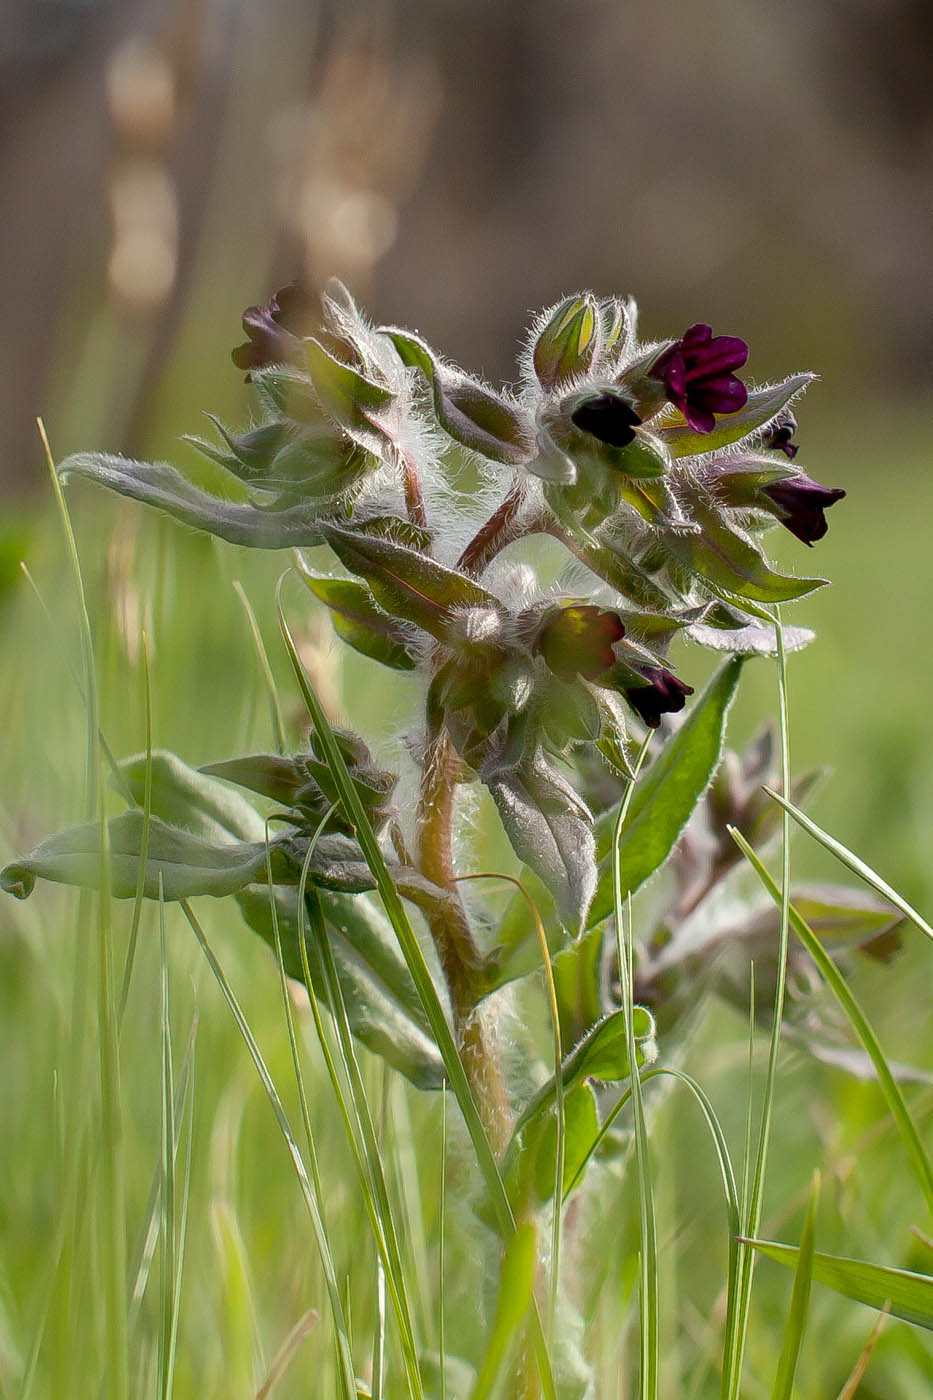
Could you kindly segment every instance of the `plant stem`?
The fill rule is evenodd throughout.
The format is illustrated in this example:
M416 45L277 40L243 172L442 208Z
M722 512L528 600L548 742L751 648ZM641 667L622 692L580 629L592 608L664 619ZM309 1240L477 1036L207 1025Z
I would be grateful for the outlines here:
M457 569L473 577L479 577L489 562L509 543L528 531L516 527L516 518L524 498L523 486L517 482L511 488L497 508L465 548L457 562Z
M401 453L402 463L403 485L407 511L409 519L413 524L423 527L427 527L427 516L419 478L413 461L410 455Z
M428 912L427 918L450 993L456 1038L465 1068L494 1151L504 1150L511 1130L511 1115L495 1040L477 1007L482 990L483 960L475 944L455 878L452 835L457 757L445 732L431 742L424 764L419 802L420 862L422 875L450 893L450 900Z

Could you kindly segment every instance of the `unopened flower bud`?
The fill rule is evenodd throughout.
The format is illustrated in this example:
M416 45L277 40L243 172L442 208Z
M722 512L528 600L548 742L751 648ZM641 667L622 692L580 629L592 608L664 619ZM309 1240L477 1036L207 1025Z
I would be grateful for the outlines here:
M790 409L784 409L772 423L763 436L762 441L762 446L767 449L781 451L789 460L793 460L798 454L798 445L792 441L798 426L796 418Z
M549 394L590 369L600 346L600 320L596 300L589 294L567 299L558 306L537 338L532 353L534 369L542 389Z
M681 338L662 352L650 369L651 376L664 384L668 400L682 412L691 428L700 433L710 433L715 425L715 415L732 413L742 408L747 400L747 389L732 371L745 364L748 353L747 343L738 337L726 336L713 337L710 325L698 323L687 330Z
M562 608L550 617L539 633L537 647L550 669L562 679L568 680L578 675L590 680L597 680L614 666L616 659L613 646L625 636L625 627L617 613L591 605L574 605Z

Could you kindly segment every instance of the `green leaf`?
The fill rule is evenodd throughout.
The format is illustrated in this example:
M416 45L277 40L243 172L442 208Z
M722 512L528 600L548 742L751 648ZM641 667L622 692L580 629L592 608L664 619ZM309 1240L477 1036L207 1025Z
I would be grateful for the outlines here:
M685 505L700 529L693 533L669 531L664 541L666 550L713 587L756 602L775 603L794 600L825 584L825 579L787 577L774 572L748 537L726 523L712 498L701 488L684 484L683 490Z
M347 569L365 579L376 601L386 612L415 624L440 640L446 640L450 632L451 615L454 610L475 607L500 610L498 600L472 580L440 564L424 554L388 539L359 534L327 524L321 527L323 537Z
M211 841L220 841L230 837L249 842L264 842L265 820L247 800L208 772L192 768L175 754L165 750L154 750L152 754L152 783L151 808L154 815L171 825L185 828ZM121 776L139 807L143 806L145 788L147 756L143 753L122 761L118 766Z
M561 1196L565 1192L590 1154L592 1144L599 1131L599 1119L595 1097L590 1085L584 1082L576 1085L564 1099L564 1158ZM542 1129L530 1167L533 1173L534 1194L539 1202L546 1202L553 1196L555 1186L557 1121L552 1113L542 1119Z
M393 402L394 394L388 386L371 379L351 366L337 359L316 340L310 338L306 343L309 368L315 391L325 411L341 426L348 429L369 428L372 424L372 417L386 410Z
M582 926L594 892L596 880L595 847L590 813L539 750L533 760L498 769L482 777L495 802L507 835L516 853L542 880L555 900L561 918L573 934Z
M669 740L636 785L619 846L623 897L638 888L664 863L713 775L721 756L726 719L742 667L742 657L726 661L690 710L685 721ZM587 923L591 928L613 913L611 861L603 866ZM614 811L602 815L597 824L597 850L600 858L609 853L615 817Z
M881 1311L887 1309L894 1316L929 1330L933 1330L933 1277L865 1261L814 1252L812 1275L814 1279L847 1297ZM797 1247L777 1242L749 1239L743 1241L767 1257L794 1268L800 1251Z
M439 423L452 438L463 446L492 460L509 465L523 465L534 453L534 437L529 416L525 412L470 378L439 363L427 345L411 333L393 328L385 328L404 363L421 371L433 389L435 414Z
M355 896L321 892L320 904L328 924L331 945L352 1031L369 1048L423 1089L439 1089L444 1079L443 1066L391 924L380 909L364 895ZM299 941L298 892L295 887L276 885L273 892L286 972L297 981L303 981ZM269 887L248 887L236 896L247 924L275 951ZM321 967L309 943L309 961L316 995L326 1004L327 990Z
M739 412L718 417L712 433L698 433L687 425L664 428L660 430L667 447L675 457L709 453L730 445L753 433L765 428L785 406L806 389L815 376L810 373L802 373L790 377L778 385L767 386L750 392L745 407Z
M151 817L143 894L157 900L161 891L168 902L200 895L223 897L262 877L266 864L266 843L236 842L214 843ZM59 832L40 843L31 854L0 870L0 887L22 899L29 896L37 878L89 888L99 888L101 860L101 830L98 823L88 823ZM108 822L110 889L117 898L133 898L136 892L145 814L133 809ZM274 868L283 869L283 854L273 845Z
M370 535L396 542L425 553L431 553L434 540L434 531L401 517L393 515L383 515L365 518L353 518L352 527L355 534Z
M303 563L298 563L298 573L312 594L328 607L335 632L349 645L359 652L396 670L414 670L418 663L418 653L401 624L377 604L369 587L363 582L329 577L312 573Z
M617 1010L608 1014L589 1029L562 1062L562 1080L566 1098L576 1086L591 1078L613 1082L629 1077L629 1062L623 1011ZM645 1007L635 1006L634 1011L634 1025L639 1065L650 1065L656 1058L655 1024L651 1013ZM540 1116L550 1111L555 1099L555 1080L553 1074L536 1093L518 1120L512 1137L522 1133Z
M202 765L198 771L202 774L236 784L267 798L284 807L294 807L299 792L308 782L308 773L295 757L277 754L260 753L241 756Z
M226 501L192 484L168 463L145 463L107 454L79 453L67 458L57 469L63 481L72 475L85 478L127 497L165 512L181 523L207 532L231 543L266 549L277 549L316 545L322 542L318 511L308 504L302 503L281 509L262 509L251 503Z

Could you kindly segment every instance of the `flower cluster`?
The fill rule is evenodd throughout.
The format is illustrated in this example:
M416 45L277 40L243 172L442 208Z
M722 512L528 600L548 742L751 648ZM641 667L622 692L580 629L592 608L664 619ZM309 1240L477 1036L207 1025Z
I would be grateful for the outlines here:
M238 483L225 501L194 486L172 467L88 456L70 459L63 470L82 473L230 540L265 547L300 546L327 554L298 556L301 575L346 643L386 666L425 674L425 752L447 744L456 756L458 781L480 780L491 792L516 851L548 884L568 927L579 927L594 893L593 816L572 783L573 764L583 749L598 753L613 771L627 772L643 733L683 709L692 690L668 662L671 644L679 634L726 652L772 651L776 639L763 608L801 597L824 581L776 573L760 548L763 532L777 521L810 546L826 532L826 510L845 494L814 482L798 463L792 407L810 375L753 388L742 377L749 352L744 340L697 323L669 342L640 342L634 302L585 294L568 297L535 320L520 364L517 390L498 391L441 358L422 338L404 329L369 324L342 286L329 286L317 318L309 294L294 284L243 314L246 341L232 353L257 396L263 416L244 433L217 426L220 442L189 439ZM562 544L568 567L556 587L514 587L499 555L540 534ZM457 490L463 457L478 465L483 489L470 495Z

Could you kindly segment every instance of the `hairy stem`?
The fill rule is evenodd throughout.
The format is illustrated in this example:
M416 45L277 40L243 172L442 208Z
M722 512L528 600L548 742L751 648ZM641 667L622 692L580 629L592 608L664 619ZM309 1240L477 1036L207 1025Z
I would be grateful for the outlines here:
M409 454L401 453L402 463L403 485L407 512L409 519L412 523L421 527L427 527L427 516L419 478L413 460Z
M457 563L458 570L472 577L479 577L489 562L509 543L528 531L518 528L516 519L524 498L523 486L516 481L499 506L464 549Z
M455 879L452 839L455 784L454 780L457 758L445 732L432 741L424 765L419 803L420 867L423 876L450 893L451 899L427 913L429 925L450 992L457 1042L494 1151L501 1152L507 1143L511 1127L511 1117L495 1040L477 1007L482 992L483 960L477 949Z

